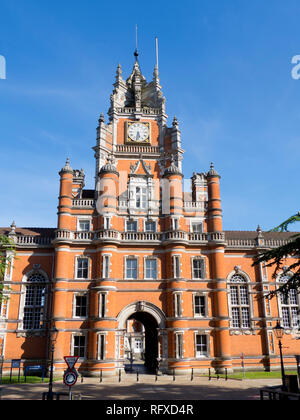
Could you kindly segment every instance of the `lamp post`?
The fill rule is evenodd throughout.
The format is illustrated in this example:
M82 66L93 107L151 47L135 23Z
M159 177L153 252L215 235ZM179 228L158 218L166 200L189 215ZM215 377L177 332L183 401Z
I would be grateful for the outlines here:
M280 357L281 367L282 385L282 390L285 391L286 391L286 387L285 376L284 366L282 352L282 343L281 341L283 337L284 333L284 329L280 324L278 320L277 323L275 327L273 329L277 338L279 343Z
M49 387L47 396L47 400L53 400L53 371L54 357L55 343L57 339L58 333L58 331L56 327L55 328L55 323L53 320L53 325L52 330L50 330L51 353L50 373L49 383Z

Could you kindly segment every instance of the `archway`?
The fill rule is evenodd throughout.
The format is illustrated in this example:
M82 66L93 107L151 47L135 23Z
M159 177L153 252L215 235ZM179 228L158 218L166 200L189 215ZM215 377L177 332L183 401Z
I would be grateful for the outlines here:
M140 340L142 344L142 351L143 357L140 359L144 361L145 368L150 372L154 372L158 367L158 332L157 330L158 326L156 321L153 316L145 312L136 312L128 318L128 321L132 320L137 321L143 325L144 329L141 333L142 334L140 338L136 335L135 340ZM138 359L136 349L133 345L140 341L135 341L135 343L131 342L131 353L132 357L136 360ZM134 334L138 334L138 332L134 332Z
M144 372L155 372L156 369L160 367L162 361L166 357L167 351L167 346L164 333L163 333L165 326L165 317L162 311L154 305L148 302L143 302L139 301L129 305L122 310L118 317L119 325L119 330L123 330L124 344L124 354L123 352L124 364L127 367L133 367L133 360L137 359L134 353L134 346L137 341L141 341L143 357L140 358L139 367L143 364L146 369ZM142 329L135 329L133 325L143 325Z

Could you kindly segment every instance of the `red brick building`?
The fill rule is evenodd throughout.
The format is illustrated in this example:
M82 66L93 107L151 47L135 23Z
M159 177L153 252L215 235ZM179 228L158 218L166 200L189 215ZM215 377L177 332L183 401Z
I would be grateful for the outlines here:
M203 371L209 369L240 369L242 356L248 369L271 369L279 367L278 348L273 329L278 319L285 328L284 343L285 363L295 365L294 355L300 352L297 339L299 296L292 292L287 300L280 297L269 300L266 295L288 276L279 276L276 283L272 278L272 270L263 265L252 267L253 258L259 251L286 243L291 235L287 233L267 233L260 231L223 231L219 175L212 165L191 178L191 192L183 191L181 132L176 117L169 128L157 66L150 84L144 79L137 58L128 80L123 79L121 69L118 65L107 123L101 113L95 148L95 189L86 191L84 171L71 168L69 159L61 170L57 228L19 228L14 225L0 230L15 241L17 253L6 273L5 282L9 299L0 309L0 351L3 357L4 371L9 369L12 359L21 359L26 364L48 364L50 347L50 335L54 322L58 332L54 356L56 372L63 371L66 366L63 357L71 354L80 356L78 366L84 375L98 375L101 369L109 375L124 367L125 359L124 345L128 332L126 326L131 319L142 323L146 365L153 369L157 367L163 372Z

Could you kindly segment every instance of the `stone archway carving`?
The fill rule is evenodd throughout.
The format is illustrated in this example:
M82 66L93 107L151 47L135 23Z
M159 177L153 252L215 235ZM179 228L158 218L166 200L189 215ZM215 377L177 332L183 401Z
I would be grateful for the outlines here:
M164 314L161 309L160 309L155 305L149 302L145 301L137 301L128 305L121 310L117 318L118 324L118 329L124 329L126 320L132 315L137 312L144 312L148 313L153 316L157 323L159 329L164 329L166 322L166 318Z

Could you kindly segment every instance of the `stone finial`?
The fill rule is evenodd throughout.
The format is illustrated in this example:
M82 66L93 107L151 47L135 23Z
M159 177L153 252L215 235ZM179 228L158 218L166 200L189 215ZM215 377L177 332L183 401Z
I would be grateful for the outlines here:
M105 120L103 112L101 112L99 120L99 123L104 123L105 121Z
M164 176L173 175L179 175L183 176L180 170L176 164L175 163L175 158L173 154L170 157L170 166L166 168L164 172Z
M14 220L10 226L11 229L9 233L8 232L8 237L11 238L16 244L17 239L16 228L16 224Z
M173 123L172 122L173 127L178 127L179 123L178 124L178 120L176 116L174 116Z
M11 225L10 224L11 229L10 234L15 234L16 226L16 224L14 220L13 221Z
M218 172L216 171L214 167L214 163L212 162L210 167L210 171L208 172L208 176L219 176Z
M109 154L107 157L107 162L101 169L99 173L99 175L106 173L114 173L118 175L120 175L119 174L116 167L116 162L114 157L113 154Z
M120 64L119 62L117 69L117 74L116 72L117 78L118 78L122 76L122 69Z
M258 234L258 236L261 236L262 234L262 230L260 226L261 225L258 225L257 230L256 230Z
M70 160L71 159L67 158L65 166L63 167L61 171L64 172L69 172L73 173L73 170L71 166L70 165Z

